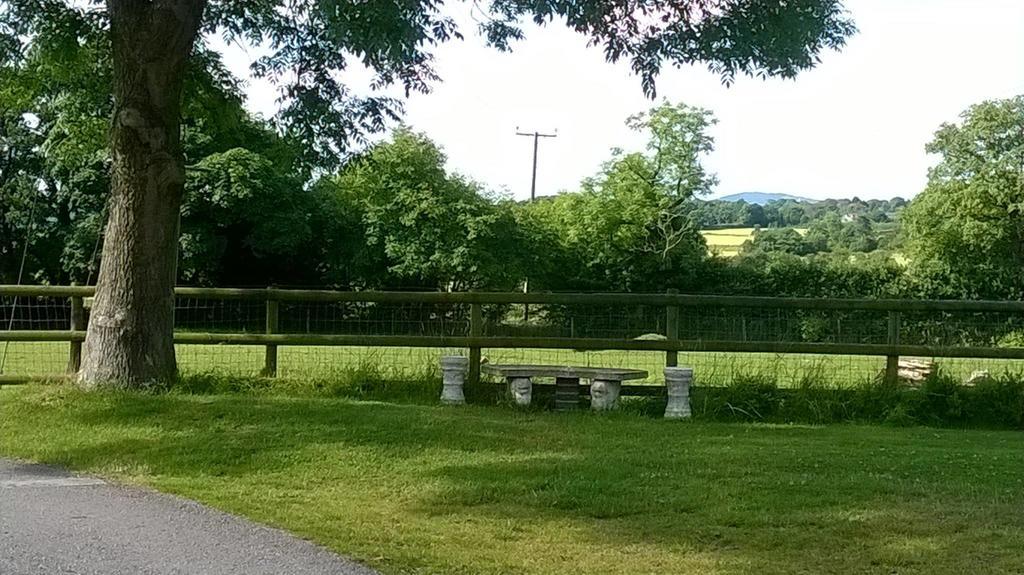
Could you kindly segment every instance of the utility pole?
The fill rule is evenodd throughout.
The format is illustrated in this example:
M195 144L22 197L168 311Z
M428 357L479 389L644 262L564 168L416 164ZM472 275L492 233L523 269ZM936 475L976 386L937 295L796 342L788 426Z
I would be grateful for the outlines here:
M530 198L531 202L535 200L536 194L537 156L538 158L538 146L539 138L552 138L557 137L557 131L553 134L547 134L536 132L531 133L519 131L518 126L516 134L519 136L524 136L533 137L534 141L533 152L532 171L531 190L531 194Z
M536 197L536 184L537 168L538 146L539 138L552 138L557 137L557 131L553 134L545 134L536 131L532 133L519 131L518 126L515 133L519 136L524 136L533 137L533 148L532 171L531 188L530 201L533 202ZM528 303L524 305L523 323L528 323L529 319L529 305ZM528 276L524 281L524 293L528 293L529 281Z

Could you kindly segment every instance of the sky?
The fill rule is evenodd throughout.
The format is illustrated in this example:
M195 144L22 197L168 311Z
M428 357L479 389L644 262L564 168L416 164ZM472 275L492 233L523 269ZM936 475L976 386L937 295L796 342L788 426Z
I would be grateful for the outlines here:
M1024 94L1024 0L845 0L859 31L842 51L825 53L818 67L791 80L742 78L727 88L718 77L699 66L665 70L658 80L658 98L652 102L643 95L639 79L628 71L628 63L608 64L599 47L586 47L586 39L555 23L545 27L526 26L526 40L515 45L513 53L499 53L475 34L468 10L460 4L453 16L465 24L466 40L447 43L435 50L437 70L443 79L429 94L409 97L404 122L438 142L449 156L449 168L520 199L529 197L533 139L516 136L516 130L557 133L557 137L540 140L537 181L538 196L577 189L580 180L595 173L614 147L639 149L644 138L623 126L628 115L648 109L663 99L707 108L716 114L715 149L704 163L720 180L710 197L753 191L785 193L816 199L912 197L925 186L928 167L937 160L923 149L941 123L955 121L960 113L975 102ZM248 81L248 107L269 117L275 110L275 92L264 83ZM225 50L227 65L244 78L249 56L236 47ZM358 71L352 73L354 83L366 81Z

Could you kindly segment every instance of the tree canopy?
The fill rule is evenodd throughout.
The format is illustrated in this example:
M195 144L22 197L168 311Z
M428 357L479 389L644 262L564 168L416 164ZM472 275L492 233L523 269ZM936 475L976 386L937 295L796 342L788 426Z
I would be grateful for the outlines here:
M84 100L69 99L58 89L51 99L2 94L14 104L5 118L45 117L49 105L81 106L83 120L50 133L68 134L61 149L67 160L90 161L90 170L74 169L72 174L109 172L106 236L79 378L85 384L141 385L174 377L173 288L178 275L181 213L187 185L195 185L210 211L232 212L228 221L216 224L246 242L268 230L237 225L234 212L242 206L211 190L228 182L244 203L258 203L282 184L256 185L253 175L282 167L260 151L228 152L237 145L205 150L203 168L214 175L190 184L187 166L203 158L190 157L187 114L205 88L236 85L211 48L213 35L259 50L250 72L278 86L280 109L272 124L277 136L297 143L291 178L337 168L352 148L399 116L402 104L387 88L424 93L439 79L432 65L432 48L462 35L442 0L307 0L5 0L0 3L0 77L4 85L29 83L52 72L59 81L97 83ZM480 29L491 45L504 50L523 37L522 23L530 19L541 25L558 19L602 48L608 61L628 60L647 94L655 95L655 79L664 65L705 64L729 83L738 74L789 77L816 64L822 51L841 47L854 28L839 0L556 0L546 1L494 0L472 4L482 15ZM102 117L110 117L107 159L76 145L79 133L102 131ZM358 63L374 75L369 90L360 90L344 82L342 73ZM393 254L410 245L393 238L382 245ZM19 198L40 183L21 178ZM0 185L19 178L15 168L3 173ZM196 262L206 256L203 250L190 252ZM96 74L80 73L93 64ZM210 224L198 235L211 235ZM78 68L62 74L67 64Z
M938 164L930 170L927 187L912 203L905 213L904 223L913 258L925 272L937 273L953 282L945 288L949 295L975 297L996 294L1011 294L1015 297L1024 296L1024 95L1008 99L983 102L968 109L961 115L961 122L944 124L927 147L928 151L941 156Z
M301 143L302 160L310 165L336 166L344 153L402 114L402 101L381 88L398 85L405 93L428 91L440 79L434 69L432 48L463 35L444 0L391 1L199 0L156 0L142 3L154 10L197 10L201 15L196 58L203 61L196 71L215 61L211 38L258 48L250 72L279 86L281 106L274 125ZM656 79L665 64L677 66L701 62L728 83L739 75L792 77L816 64L823 51L840 48L855 29L840 0L564 0L550 1L493 0L473 3L480 14L478 30L494 48L510 50L525 37L523 25L527 20L542 25L560 21L603 49L608 61L628 60L648 96L656 94ZM67 78L104 87L89 92L109 105L112 62L109 47L110 13L125 1L6 0L0 3L0 63L5 75L48 64L92 62L102 73L87 75L68 72ZM346 84L339 73L359 65L374 73L368 91Z
M702 165L703 156L713 149L713 141L706 131L715 121L709 111L680 104L665 103L642 114L631 116L626 122L629 127L648 136L645 150L627 153L617 148L597 175L582 182L581 191L545 199L525 208L536 222L547 228L553 244L542 249L545 254L567 257L580 269L577 288L610 290L657 289L690 263L703 259L706 250L698 228L691 215L691 199L708 192L717 180ZM563 276L566 265L556 267L556 276ZM650 284L655 278L659 285Z
M0 205L11 206L0 224L0 250L10 250L12 257L4 259L1 272L8 281L15 282L24 240L31 239L25 279L61 283L90 283L96 279L110 183L109 117L112 109L109 47L101 36L90 36L71 59L42 50L27 54L20 67L3 69L10 79L0 90L0 141L4 152L0 158ZM235 275L255 263L247 255L281 256L283 252L264 243L276 234L293 245L302 240L301 222L282 221L283 205L303 202L302 188L307 176L299 163L299 146L244 110L241 88L211 52L197 55L186 79L181 141L189 164L182 215L180 278L189 283L227 282L260 285L283 278L281 271L255 264L248 277ZM260 238L245 237L255 228L264 230Z
M331 190L338 207L359 220L354 223L365 241L356 240L358 254L347 254L347 262L327 254L327 260L341 269L360 261L371 268L361 270L363 276L356 282L363 287L391 287L407 282L415 286L461 290L484 287L508 289L521 280L523 272L515 253L522 248L508 200L489 195L477 184L446 170L444 153L424 135L400 128L390 140L373 147L365 154L353 160L339 174L319 185Z

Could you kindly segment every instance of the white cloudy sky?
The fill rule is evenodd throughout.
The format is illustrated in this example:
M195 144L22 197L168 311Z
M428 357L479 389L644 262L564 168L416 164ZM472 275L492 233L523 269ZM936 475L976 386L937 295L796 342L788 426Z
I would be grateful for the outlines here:
M713 196L749 191L782 192L814 198L912 196L922 188L931 159L923 149L940 123L954 120L964 108L982 100L1024 94L1024 0L846 0L860 31L841 53L827 53L819 67L791 81L742 79L727 89L718 77L698 67L666 71L659 80L659 97L712 109L720 121L713 131L717 150L705 160L721 181ZM636 147L641 141L622 125L626 116L651 106L625 64L607 65L599 48L587 48L583 38L557 25L527 29L527 38L509 55L490 49L475 34L437 49L437 68L444 80L429 95L414 95L407 104L407 124L426 132L446 149L450 168L521 198L529 196L532 139L515 136L516 127L558 132L558 138L542 140L538 174L538 195L574 189L581 178L593 174L613 146ZM250 82L249 106L264 115L274 112L274 94L259 82ZM228 64L242 73L244 56L229 49Z

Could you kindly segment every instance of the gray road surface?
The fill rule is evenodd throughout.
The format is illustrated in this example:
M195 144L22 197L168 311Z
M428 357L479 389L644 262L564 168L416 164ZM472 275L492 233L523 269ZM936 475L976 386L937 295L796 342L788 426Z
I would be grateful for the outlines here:
M0 460L0 575L72 574L133 575L207 574L212 575L350 574L369 575L376 572L288 534L182 499L145 490L112 485L96 478L75 476L57 468Z

